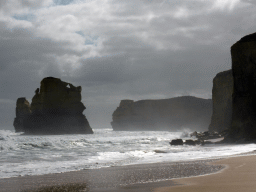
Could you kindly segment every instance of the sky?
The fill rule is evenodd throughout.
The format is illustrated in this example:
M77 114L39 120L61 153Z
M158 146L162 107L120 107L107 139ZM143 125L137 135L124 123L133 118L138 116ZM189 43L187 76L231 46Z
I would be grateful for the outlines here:
M111 128L112 114L122 99L131 99L136 101L143 99L162 99L188 95L204 98L211 98L212 80L217 73L231 68L230 47L237 41L245 35L256 32L256 1L252 0L0 0L0 120L2 129L13 129L13 123L17 98L25 96L30 103L36 89L40 87L40 81L45 77L51 76L73 84L75 86L82 86L82 101L87 108L84 113L93 128Z

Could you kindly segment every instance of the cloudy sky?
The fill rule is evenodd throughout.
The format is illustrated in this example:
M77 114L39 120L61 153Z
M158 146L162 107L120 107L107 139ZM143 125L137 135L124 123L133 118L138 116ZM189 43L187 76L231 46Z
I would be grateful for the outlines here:
M82 86L82 95L83 101L87 108L85 114L93 128L110 127L111 116L121 99L156 99L169 98L182 95L190 95L211 99L212 79L217 73L231 68L230 46L247 34L256 32L256 4L254 0L0 0L0 120L2 128L11 128L15 114L15 105L17 97L26 97L30 102L43 77L51 76L57 77L76 86Z

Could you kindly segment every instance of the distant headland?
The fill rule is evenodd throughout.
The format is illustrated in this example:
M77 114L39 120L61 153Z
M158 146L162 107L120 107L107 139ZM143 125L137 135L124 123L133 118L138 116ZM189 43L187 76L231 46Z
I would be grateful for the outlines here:
M212 111L212 99L206 99L198 98L191 96L181 96L183 97L169 98L171 99L149 100L142 100L138 101L128 100L122 100L118 108L114 112L112 116L113 120L111 123L113 130L122 131L133 131L146 130L157 131L161 130L176 131L180 130L184 128L188 128L192 130L198 130L202 131L207 129L211 119Z

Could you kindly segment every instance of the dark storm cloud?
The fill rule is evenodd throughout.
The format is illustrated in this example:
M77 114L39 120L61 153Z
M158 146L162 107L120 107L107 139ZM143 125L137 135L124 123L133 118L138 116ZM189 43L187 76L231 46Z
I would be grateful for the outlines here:
M2 16L0 20L0 74L1 88L0 101L3 105L1 112L6 111L13 119L15 104L17 97L26 97L31 100L36 88L40 86L40 81L47 76L53 76L82 87L83 100L87 108L85 113L93 127L109 127L112 113L122 99L153 99L168 98L180 95L193 95L207 98L211 98L212 80L216 73L231 68L230 47L243 36L256 31L255 23L256 15L254 2L247 0L192 0L179 1L175 0L133 0L129 1L121 0L61 0L47 0L43 1L27 0L13 0L11 1L0 1L0 9Z

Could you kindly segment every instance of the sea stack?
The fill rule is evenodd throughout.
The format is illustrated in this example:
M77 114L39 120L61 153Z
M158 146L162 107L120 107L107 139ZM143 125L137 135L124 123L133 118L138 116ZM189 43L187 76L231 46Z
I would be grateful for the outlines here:
M27 101L25 97L21 97L23 98L18 98L16 104L16 119L15 117L14 122L13 124L15 128L15 131L18 132L24 132L24 119L30 115L31 114L30 105L28 101Z
M212 132L217 131L215 132L220 132L229 129L231 124L232 116L232 102L233 84L233 80L232 69L218 73L214 78L213 81L212 96L213 108L213 112L210 125L209 126L209 131Z
M232 68L234 81L234 86L232 104L232 119L230 131L229 138L234 141L250 141L256 139L256 33L245 36L231 47L232 64Z
M18 98L16 108L16 117L14 123L15 131L18 132L22 131L26 134L89 134L93 133L93 132L86 118L83 114L85 107L81 100L81 86L75 87L70 83L64 82L57 78L52 77L48 77L41 80L40 90L38 87L35 92L34 98L33 96L31 106L25 98Z
M198 98L191 96L183 96L169 99L153 100L142 100L138 101L128 100L122 100L118 108L114 112L112 116L113 120L111 123L113 130L118 131L144 131L142 130L149 131L147 130L154 131L166 130L171 131L179 131L186 128L199 131L207 130L210 123L212 112L212 99L206 99Z

